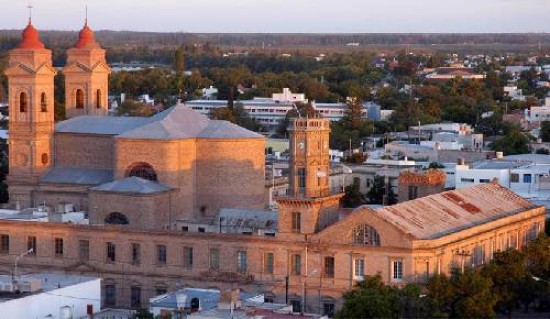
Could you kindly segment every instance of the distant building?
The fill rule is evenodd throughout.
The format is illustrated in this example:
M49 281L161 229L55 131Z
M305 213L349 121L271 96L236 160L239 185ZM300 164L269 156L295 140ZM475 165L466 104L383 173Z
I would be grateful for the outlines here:
M19 275L18 272L15 277L5 276L0 276L0 313L3 318L17 319L38 318L83 318L101 308L101 278L83 276L47 273ZM20 263L24 263L24 259L19 259ZM32 257L27 255L27 259Z
M440 67L436 68L434 72L426 75L426 80L433 81L443 82L448 81L457 77L460 77L465 80L482 80L487 76L484 74L476 74L473 68L461 67Z
M308 99L302 94L292 93L288 88L284 88L282 93L274 93L271 98L259 98L257 97L252 100L240 100L235 102L243 105L250 115L264 125L271 129L275 129L281 120L285 118L287 113L295 108L295 103L308 103ZM345 115L346 103L318 103L313 101L311 105L318 111L322 117L330 119L332 121L336 121L340 119ZM186 101L185 105L194 110L202 114L208 115L212 110L227 106L227 100L220 100L203 99L197 100ZM380 120L389 115L380 115L379 106L372 102L366 102L363 106L363 117L368 118L369 113L376 116L375 120Z
M425 171L407 171L403 172L399 175L398 188L398 198L399 202L402 202L419 198L434 194L442 193L445 189L446 176L444 171L435 169L430 169Z

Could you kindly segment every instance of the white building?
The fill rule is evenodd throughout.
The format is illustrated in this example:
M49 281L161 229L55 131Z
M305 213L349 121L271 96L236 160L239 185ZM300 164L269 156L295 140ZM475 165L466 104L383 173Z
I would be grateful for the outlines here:
M74 275L54 274L31 274L13 277L5 276L0 276L0 287L3 288L0 298L0 317L12 319L43 318L82 318L100 309L101 301L101 280L98 278Z
M212 99L216 99L219 92L218 93L218 89L212 86L208 87L210 88L203 88L202 91L202 99L210 100Z
M488 183L497 178L500 184L507 187L522 197L543 205L550 206L550 157L546 155L534 154L519 154L485 161L477 163L470 167L466 165L457 165L456 168L455 178L456 188L464 188L469 187L475 184Z
M288 88L284 88L282 93L273 94L271 98L255 98L252 100L247 100L235 101L235 103L241 103L251 116L256 119L262 124L268 127L272 128L276 127L281 120L285 118L287 112L295 108L294 104L299 102L304 103L308 102L304 94L300 94L292 93ZM341 119L345 113L346 103L318 103L312 102L313 107L318 110L322 117L335 121ZM227 100L210 100L202 99L184 102L188 107L202 114L208 115L211 110L227 106ZM368 109L369 103L364 104L362 113L364 118L368 118Z

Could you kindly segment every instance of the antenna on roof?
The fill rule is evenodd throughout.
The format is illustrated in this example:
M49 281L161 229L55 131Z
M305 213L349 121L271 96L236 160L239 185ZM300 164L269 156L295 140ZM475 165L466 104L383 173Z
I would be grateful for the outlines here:
M32 12L33 6L29 4L27 7L29 10L29 25L32 21Z
M88 17L88 9L87 4L86 2L85 9L85 25L87 25Z

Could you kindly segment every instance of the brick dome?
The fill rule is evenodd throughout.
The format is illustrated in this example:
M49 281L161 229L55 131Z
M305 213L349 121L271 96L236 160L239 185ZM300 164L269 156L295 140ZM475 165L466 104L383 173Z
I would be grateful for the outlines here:
M40 40L39 36L39 32L35 29L30 20L27 26L23 31L22 34L22 40L18 47L18 48L25 49L43 49L44 45Z
M79 33L79 38L77 43L76 44L76 48L80 48L97 47L98 43L95 41L95 37L93 32L88 26L86 21L85 25Z

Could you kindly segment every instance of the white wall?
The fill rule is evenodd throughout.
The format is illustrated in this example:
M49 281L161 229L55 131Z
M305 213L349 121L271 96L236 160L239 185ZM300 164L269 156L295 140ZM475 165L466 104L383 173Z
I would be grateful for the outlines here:
M490 182L495 178L498 178L499 183L504 186L508 187L509 183L509 171L506 169L497 170L499 169L468 169L467 166L457 165L455 175L455 185L457 189L469 187L483 182L483 180ZM466 180L474 180L471 182Z
M92 304L94 312L100 310L101 292L101 281L99 278L90 280L86 282L44 292L22 298L6 301L0 303L0 317L13 319L44 318L50 314L52 318L61 318L61 309L65 306L71 307L74 318L79 318L85 316L88 304Z

